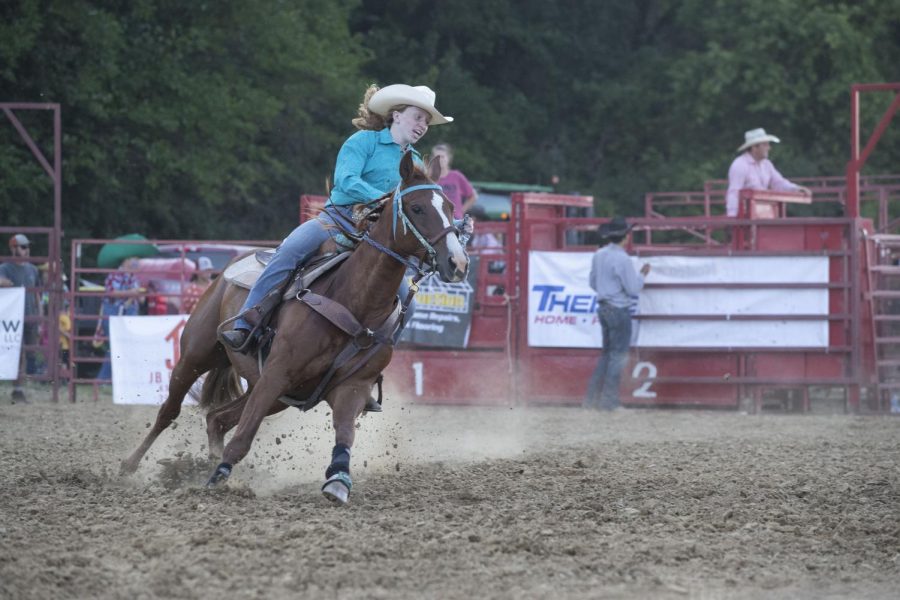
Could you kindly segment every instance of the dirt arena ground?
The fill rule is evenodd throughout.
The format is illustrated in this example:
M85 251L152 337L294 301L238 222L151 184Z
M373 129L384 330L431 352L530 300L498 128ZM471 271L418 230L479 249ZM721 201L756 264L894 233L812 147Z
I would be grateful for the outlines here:
M304 415L292 411L265 423L249 459L237 467L228 489L205 491L201 485L208 471L188 468L206 451L201 415L187 406L174 430L166 431L134 477L118 478L118 461L134 448L155 415L155 407L116 407L107 401L51 404L44 396L31 405L9 405L9 388L0 386L0 598L895 598L900 580L900 418L833 415L746 415L728 412L632 410L611 414L586 413L574 408L458 408L403 405L389 400L384 414L362 418L353 458L354 486L349 506L333 508L318 492L333 442L327 410Z

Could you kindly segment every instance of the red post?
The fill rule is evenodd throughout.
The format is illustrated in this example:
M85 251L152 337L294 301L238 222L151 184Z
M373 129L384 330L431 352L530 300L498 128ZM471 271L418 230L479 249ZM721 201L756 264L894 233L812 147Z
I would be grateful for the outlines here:
M847 216L856 219L859 215L859 176L863 166L900 106L900 83L887 83L885 84L855 84L851 86L851 156L846 168L847 192ZM860 92L870 92L872 91L893 91L898 92L891 104L885 112L868 140L864 149L860 151L860 126L859 122Z
M48 361L47 373L52 381L53 402L58 401L59 379L59 327L58 318L61 305L62 275L59 269L60 265L62 232L61 227L61 171L62 157L61 134L61 109L58 103L10 103L2 102L0 108L17 131L25 144L52 181L54 186L54 227L48 241L48 278L50 282L48 325L49 334ZM54 154L52 167L25 127L15 115L15 110L48 110L53 112L54 142Z

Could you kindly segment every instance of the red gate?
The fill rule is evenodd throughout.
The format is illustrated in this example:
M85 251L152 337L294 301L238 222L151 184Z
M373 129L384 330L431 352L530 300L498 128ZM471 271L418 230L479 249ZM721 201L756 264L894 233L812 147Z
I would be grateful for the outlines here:
M739 257L825 257L829 280L818 283L694 284L648 284L647 289L690 287L703 290L731 289L818 290L827 295L828 314L717 315L713 314L637 315L637 321L670 320L693 322L774 320L827 322L828 344L823 347L788 346L731 348L718 345L683 347L637 347L623 383L624 405L702 406L736 408L743 397L753 399L758 407L764 392L775 390L796 391L806 406L810 386L837 387L846 390L871 383L871 354L863 356L870 339L862 325L868 314L862 299L861 232L872 232L871 222L862 219L793 217L764 219L727 219L717 216L659 218L652 196L648 202L650 217L632 220L636 226L629 252L638 256ZM600 354L598 349L533 347L528 344L529 314L529 255L530 251L592 252L595 247L584 242L604 219L566 217L566 208L591 206L592 198L550 194L513 194L511 221L478 223L477 232L493 234L502 241L500 248L470 250L481 257L473 309L470 342L466 349L440 349L400 344L387 371L386 384L390 392L420 402L448 404L580 404L590 375ZM300 213L307 215L324 201L323 197L303 196ZM772 202L778 197L750 197L745 201Z

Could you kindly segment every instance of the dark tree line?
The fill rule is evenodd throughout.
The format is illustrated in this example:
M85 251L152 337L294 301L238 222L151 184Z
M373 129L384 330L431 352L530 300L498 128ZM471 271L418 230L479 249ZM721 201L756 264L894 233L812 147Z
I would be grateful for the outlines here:
M457 145L456 163L473 179L547 184L558 175L558 190L594 194L600 213L639 214L643 192L696 189L707 179L723 177L744 130L762 126L783 138L772 156L785 175L841 175L848 157L850 83L896 80L900 54L900 0L817 1L809 0L637 0L626 2L519 0L310 0L239 2L15 0L0 5L0 101L55 102L62 104L64 136L64 224L68 236L114 236L131 230L166 238L280 238L295 220L299 193L322 193L365 86L370 82L427 84L437 90L440 110L457 118L453 125L432 128L420 149L443 139ZM51 184L8 123L0 127L0 221L5 225L44 225L51 222ZM900 127L897 123L872 158L871 172L900 172ZM53 132L46 116L19 113L48 153ZM867 98L865 122L871 128L890 98Z

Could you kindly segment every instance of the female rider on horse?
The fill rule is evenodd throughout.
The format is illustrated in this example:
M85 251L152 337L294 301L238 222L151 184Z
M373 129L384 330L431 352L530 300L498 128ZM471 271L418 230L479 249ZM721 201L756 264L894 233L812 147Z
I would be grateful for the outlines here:
M245 350L251 326L244 317L248 310L256 306L269 291L284 282L298 264L305 264L325 241L340 231L335 225L339 222L352 223L351 212L353 205L377 200L396 187L400 182L399 167L400 161L406 151L412 151L419 164L422 158L412 145L424 136L429 126L451 122L453 118L442 115L435 107L435 93L427 87L396 84L380 89L373 85L368 87L353 123L359 130L345 141L338 154L334 175L334 187L323 211L317 218L308 220L296 228L284 240L250 291L241 310L241 317L235 321L233 330L221 333L222 342L235 351Z

